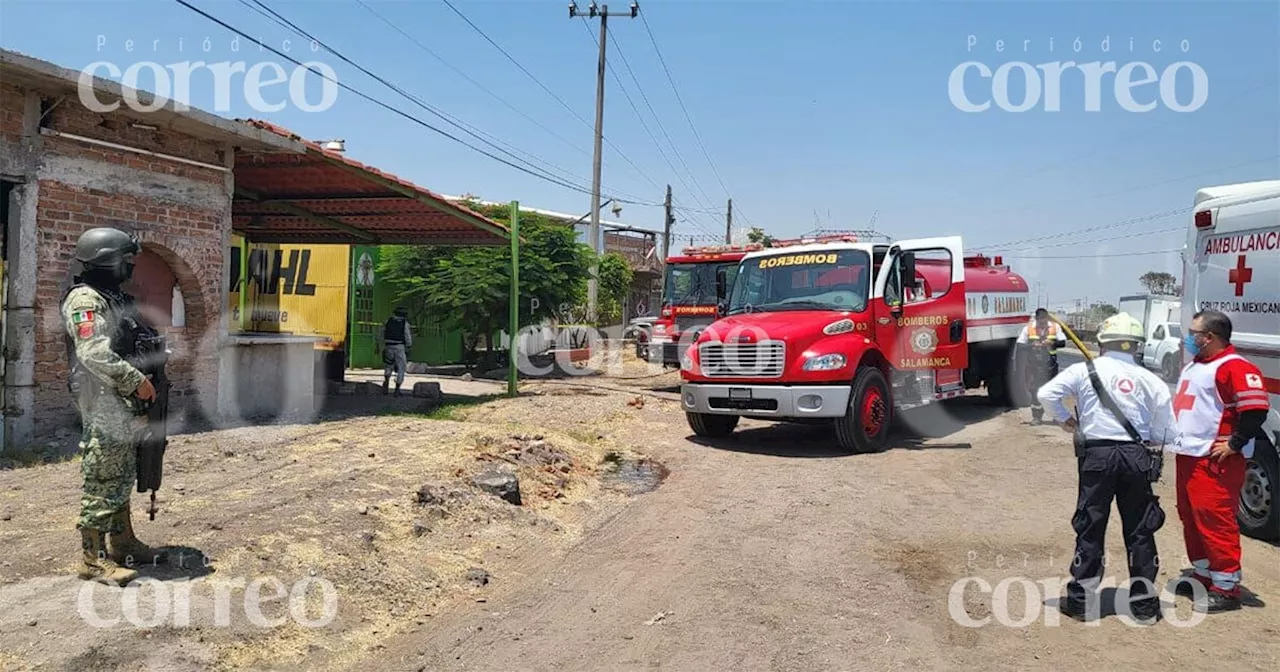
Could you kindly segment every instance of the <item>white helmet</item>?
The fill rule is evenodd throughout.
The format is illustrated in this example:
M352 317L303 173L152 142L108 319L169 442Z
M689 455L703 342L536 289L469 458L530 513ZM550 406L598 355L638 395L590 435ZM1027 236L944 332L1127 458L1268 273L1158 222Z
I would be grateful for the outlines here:
M1103 343L1121 342L1121 349L1126 350L1130 349L1129 343L1141 343L1145 341L1145 333L1142 323L1127 313L1122 312L1114 315L1105 320L1100 326L1097 333L1097 342Z

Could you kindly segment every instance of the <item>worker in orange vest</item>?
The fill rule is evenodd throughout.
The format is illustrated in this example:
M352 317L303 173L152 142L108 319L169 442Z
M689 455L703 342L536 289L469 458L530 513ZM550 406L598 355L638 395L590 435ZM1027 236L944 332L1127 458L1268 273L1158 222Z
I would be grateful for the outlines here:
M1048 311L1043 308L1037 308L1032 321L1023 328L1016 341L1020 353L1019 362L1024 373L1023 379L1027 382L1031 404L1033 424L1041 424L1044 412L1036 393L1039 388L1058 374L1057 349L1066 345L1065 335L1058 325L1050 321Z

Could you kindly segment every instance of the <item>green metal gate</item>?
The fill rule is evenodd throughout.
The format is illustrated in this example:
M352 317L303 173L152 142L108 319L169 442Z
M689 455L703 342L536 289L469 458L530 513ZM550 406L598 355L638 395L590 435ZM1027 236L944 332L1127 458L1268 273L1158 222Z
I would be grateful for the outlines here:
M353 368L382 368L383 364L377 345L378 338L385 322L394 310L394 295L390 286L380 278L377 269L380 258L380 248L372 246L353 246L352 251L352 262L350 326L348 342L349 366ZM408 354L409 361L431 365L458 364L463 359L463 339L460 331L447 328L443 321L410 312L413 333L413 345Z

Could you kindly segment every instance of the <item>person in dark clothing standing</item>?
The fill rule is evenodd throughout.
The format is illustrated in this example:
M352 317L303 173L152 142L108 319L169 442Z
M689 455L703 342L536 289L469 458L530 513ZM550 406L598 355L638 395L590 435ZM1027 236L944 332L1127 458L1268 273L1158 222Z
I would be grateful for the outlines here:
M407 310L403 307L397 307L392 316L386 322L382 336L383 346L384 376L383 391L384 395L388 393L391 376L396 375L396 383L395 396L401 396L401 387L404 381L407 367L407 350L412 347L412 333L407 317Z

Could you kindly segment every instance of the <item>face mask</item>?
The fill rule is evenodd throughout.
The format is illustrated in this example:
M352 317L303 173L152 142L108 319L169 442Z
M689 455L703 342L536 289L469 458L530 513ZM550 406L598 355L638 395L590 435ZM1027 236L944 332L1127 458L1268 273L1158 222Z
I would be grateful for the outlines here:
M1195 336L1189 333L1184 336L1184 346L1189 354L1193 357L1197 356L1200 351L1200 346L1196 343Z

